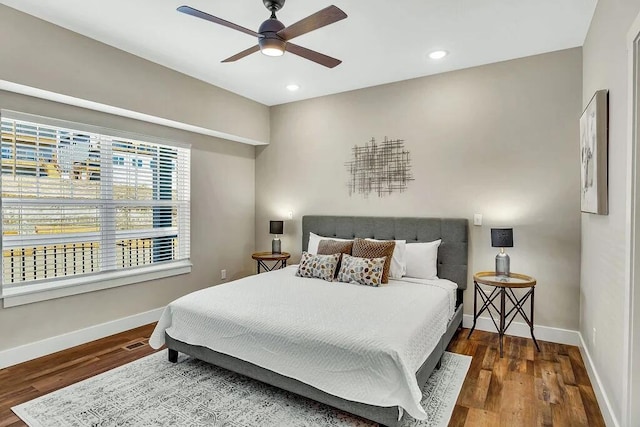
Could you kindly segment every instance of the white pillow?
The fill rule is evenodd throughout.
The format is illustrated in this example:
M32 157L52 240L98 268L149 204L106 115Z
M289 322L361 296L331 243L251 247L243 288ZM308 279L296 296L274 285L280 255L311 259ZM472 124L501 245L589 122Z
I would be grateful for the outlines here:
M406 240L395 240L395 246L394 251L392 257L391 264L389 272L389 277L397 279L402 278L406 273ZM382 241L384 240L379 240L367 238L366 240L375 241Z
M409 277L424 279L437 279L437 262L438 248L441 243L441 239L432 242L420 243L407 243L405 256L406 266L406 271L405 275Z
M353 239L343 239L335 237L328 237L320 236L310 231L309 236L309 240L308 245L307 252L314 255L317 254L319 244L321 240L327 240L327 239L339 241L350 241Z

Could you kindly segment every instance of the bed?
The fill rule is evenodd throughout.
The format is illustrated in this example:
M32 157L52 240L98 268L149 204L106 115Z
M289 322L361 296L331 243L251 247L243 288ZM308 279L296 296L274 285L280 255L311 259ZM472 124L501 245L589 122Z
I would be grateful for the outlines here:
M176 300L167 307L150 340L154 348L166 343L171 361L176 361L180 352L388 426L397 425L404 411L417 418L421 417L421 408L416 407L416 397L433 370L438 366L443 353L462 320L462 294L467 284L467 249L468 223L465 219L322 216L304 216L302 222L303 250L307 250L310 232L323 236L348 239L361 237L412 242L428 242L441 239L437 260L438 279L427 286L418 280L391 280L388 286L370 289L366 286L330 283L317 279L295 278L296 266L202 290ZM441 302L431 308L427 307L437 292L449 294L446 313ZM415 301L424 301L424 311L442 310L439 315L423 318ZM358 327L355 320L369 315L366 328ZM401 310L406 327L393 322ZM256 314L249 319L249 312Z

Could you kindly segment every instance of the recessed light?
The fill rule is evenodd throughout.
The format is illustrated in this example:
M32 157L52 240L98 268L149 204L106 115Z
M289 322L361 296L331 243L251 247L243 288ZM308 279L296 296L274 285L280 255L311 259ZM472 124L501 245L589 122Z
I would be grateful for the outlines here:
M448 52L443 50L438 50L430 53L429 52L429 57L432 59L436 60L441 59L448 55Z
M296 91L300 88L299 85L295 84L290 84L285 87L290 91Z

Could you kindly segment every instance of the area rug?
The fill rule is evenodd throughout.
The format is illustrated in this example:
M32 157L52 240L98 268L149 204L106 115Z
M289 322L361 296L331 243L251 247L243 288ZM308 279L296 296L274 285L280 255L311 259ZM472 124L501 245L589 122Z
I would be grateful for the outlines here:
M137 427L158 426L214 426L237 427L268 426L373 426L378 425L330 407L180 354L178 364L168 363L166 351L162 351L12 408L13 412L31 427L133 426ZM427 421L417 421L406 413L401 426L447 426L463 382L471 362L471 357L445 352L441 369L434 372L424 387L422 405L429 416Z

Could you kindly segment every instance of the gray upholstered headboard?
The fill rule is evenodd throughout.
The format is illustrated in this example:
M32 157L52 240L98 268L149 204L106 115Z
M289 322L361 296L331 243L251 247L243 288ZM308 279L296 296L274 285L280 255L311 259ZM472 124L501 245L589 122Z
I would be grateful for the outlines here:
M302 216L302 249L307 251L309 236L309 232L328 237L334 237L351 239L355 237L372 238L383 240L405 240L409 243L414 242L428 242L443 239L438 251L438 277L448 279L456 283L460 289L467 289L468 241L468 219L451 218L388 217L331 216Z

